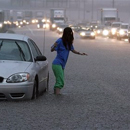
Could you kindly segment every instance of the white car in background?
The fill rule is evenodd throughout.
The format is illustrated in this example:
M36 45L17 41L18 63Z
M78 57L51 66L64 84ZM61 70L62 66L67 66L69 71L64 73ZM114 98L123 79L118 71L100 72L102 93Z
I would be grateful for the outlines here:
M109 38L113 38L117 36L117 32L120 27L121 27L122 23L123 22L113 22L110 28L109 34Z
M120 27L117 32L117 39L120 40L124 39L128 39L128 34L129 30L130 26L129 28L129 23L122 23Z

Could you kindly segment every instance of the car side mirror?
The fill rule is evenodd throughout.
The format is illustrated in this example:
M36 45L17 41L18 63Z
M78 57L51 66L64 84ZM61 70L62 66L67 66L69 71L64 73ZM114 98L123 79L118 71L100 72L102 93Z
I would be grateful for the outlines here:
M35 59L35 61L46 61L48 59L44 56L37 56Z

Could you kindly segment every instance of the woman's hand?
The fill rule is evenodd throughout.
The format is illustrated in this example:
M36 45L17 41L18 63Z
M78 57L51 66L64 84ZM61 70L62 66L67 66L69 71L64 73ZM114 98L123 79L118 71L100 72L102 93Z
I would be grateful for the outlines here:
M84 53L80 53L80 55L84 55L88 56L88 54Z
M88 56L89 55L85 53L81 53L75 50L72 50L73 53L80 55L84 55Z

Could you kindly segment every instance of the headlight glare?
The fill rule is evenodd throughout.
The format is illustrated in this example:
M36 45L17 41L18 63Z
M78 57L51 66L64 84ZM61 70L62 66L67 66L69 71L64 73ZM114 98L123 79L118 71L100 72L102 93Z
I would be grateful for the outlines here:
M119 31L120 35L124 35L124 31L122 30Z
M80 34L81 36L85 36L85 32L81 32Z
M3 26L2 22L1 24L0 22L0 28L4 27Z
M56 24L53 24L52 27L55 28L56 28Z
M97 33L100 34L102 32L99 30L97 30Z
M61 32L63 32L63 29L61 28L58 30Z
M95 33L93 32L92 31L91 36L95 36Z
M109 32L108 30L103 30L103 35L106 36L110 33Z
M15 83L24 82L28 80L30 76L28 73L16 73L18 74L11 75L11 76L7 78L6 82L9 83Z
M41 25L37 24L37 28L40 28L40 26Z
M115 34L116 33L116 29L112 28L114 29L111 29L112 34Z

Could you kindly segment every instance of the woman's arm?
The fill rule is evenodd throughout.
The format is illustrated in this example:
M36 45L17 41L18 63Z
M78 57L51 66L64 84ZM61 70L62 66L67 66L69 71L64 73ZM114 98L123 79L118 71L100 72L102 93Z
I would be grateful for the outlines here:
M55 47L57 46L57 43L54 43L51 48L51 52L55 51Z
M71 51L75 54L84 55L89 56L85 53L81 53L75 50L73 50Z

